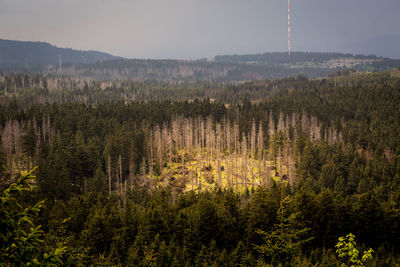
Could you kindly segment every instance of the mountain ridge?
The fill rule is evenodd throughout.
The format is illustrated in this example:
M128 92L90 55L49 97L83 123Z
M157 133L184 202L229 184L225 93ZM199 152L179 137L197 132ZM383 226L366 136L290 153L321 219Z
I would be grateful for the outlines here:
M290 56L285 52L272 52L242 55L216 55L213 60L200 59L196 60L164 59L128 59L93 50L85 51L57 47L45 42L37 42L6 40L0 39L0 72L15 72L34 73L46 75L58 75L70 77L82 77L99 79L122 80L143 80L186 81L212 80L237 82L242 81L291 77L299 75L305 75L309 77L323 77L338 71L351 69L357 71L380 71L400 67L400 60L379 57L372 55L366 56L347 53L301 52L292 52Z
M117 59L122 59L122 57L118 57L107 53L93 50L77 50L70 48L63 48L52 45L47 42L20 41L14 40L0 39L0 70L9 70L18 71L33 70L48 65L54 65L58 66L66 63L79 64L94 63L99 61Z

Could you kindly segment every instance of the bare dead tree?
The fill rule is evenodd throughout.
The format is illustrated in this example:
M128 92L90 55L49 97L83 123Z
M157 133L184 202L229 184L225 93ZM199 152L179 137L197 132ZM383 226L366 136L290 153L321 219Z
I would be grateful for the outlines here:
M213 146L214 137L213 124L212 118L213 117L209 116L206 121L206 148L208 157L207 157L209 165L210 163L211 165L211 157Z
M262 124L260 121L259 126L257 140L257 153L258 165L259 177L261 180L262 174L263 157L264 143L264 138L263 133Z
M279 114L279 116L277 128L278 132L285 132L285 128L284 117L282 110Z
M216 136L215 134L216 138L215 137L216 141L216 150L220 152L222 152L223 145L222 144L223 137L222 135L223 131L222 130L221 125L220 123L216 123Z
M220 159L221 158L217 157L217 164L218 172L217 170L218 176L218 185L221 189L222 187L222 181L221 168L221 164Z
M308 116L306 112L304 110L302 113L301 124L301 128L303 132L306 136L309 135L310 129L310 121Z
M269 113L269 117L268 130L269 137L271 138L271 137L275 132L275 125L273 116L272 111L272 109Z
M204 148L205 146L205 129L204 120L201 120L200 123L200 140L201 148Z
M294 140L296 139L298 134L297 129L297 123L299 115L296 113L292 113L291 120L291 125L294 130Z
M149 183L150 189L152 189L153 183L153 160L154 162L153 155L153 149L150 143L150 158L148 162L149 164Z
M159 125L156 125L154 128L153 139L154 137L154 143L156 154L156 156L155 157L157 161L157 165L161 171L162 166L163 154L162 144L161 131Z
M147 181L146 176L147 173L146 168L146 160L143 156L142 164L141 162L140 170L141 180L145 182Z
M314 141L319 140L321 139L319 123L318 124L318 119L314 116L312 116L310 122L310 140Z
M226 144L225 148L231 153L231 143L232 145L231 139L232 137L231 132L231 127L230 122L226 117L226 120L224 124L224 128L225 134Z
M256 142L256 125L254 120L253 119L251 128L250 145L250 156L253 160L255 158Z
M122 179L123 181L122 176L122 157L120 153L119 158L119 182L118 180L119 186L118 184L119 188L118 186L121 195L123 195L122 192L123 194L122 190L123 192L122 187L123 186Z
M108 189L110 197L111 195L111 190L112 190L111 186L112 182L111 175L111 158L109 154L108 156L107 161L107 165L108 181Z
M289 184L293 186L294 185L296 181L295 172L295 161L293 155L292 150L293 149L289 148L288 165L288 172Z
M243 135L242 140L242 176L244 180L245 186L246 189L247 187L247 182L248 184L247 177L247 160L248 156L247 147L247 139L245 135Z
M13 141L15 154L15 165L17 168L19 174L21 171L20 167L18 163L20 162L20 156L22 152L21 149L20 145L22 133L22 128L24 127L24 123L22 121L21 124L16 120L14 120L12 124Z

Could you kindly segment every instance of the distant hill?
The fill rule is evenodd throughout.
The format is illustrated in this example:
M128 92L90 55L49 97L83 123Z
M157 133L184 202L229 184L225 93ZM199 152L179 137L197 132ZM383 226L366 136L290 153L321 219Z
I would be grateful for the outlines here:
M85 51L75 50L68 48L60 48L45 42L16 41L12 40L6 40L0 39L0 70L7 70L18 71L33 70L39 68L41 68L46 65L53 65L58 66L59 64L74 63L72 64L81 63L93 63L106 60L121 59L120 57L116 57L106 53L95 51Z
M96 51L82 51L56 47L44 42L28 42L5 40L0 40L0 72L13 72L38 73L45 75L72 77L84 77L97 79L124 80L134 79L139 80L186 81L226 81L233 82L266 79L276 79L285 77L303 75L310 77L323 77L342 70L363 71L380 71L400 67L400 60L371 56L336 53L293 52L290 56L286 53L280 52L246 55L221 55L210 61L204 60L162 60L140 59L127 59Z
M87 77L92 78L118 80L134 79L143 80L164 80L173 81L192 80L196 81L200 80L237 81L243 81L265 79L275 79L292 76L305 75L309 77L323 77L342 70L363 71L380 71L400 67L400 61L381 57L336 53L293 52L290 56L286 53L278 52L250 55L234 55L216 56L214 61L200 60L191 61L185 60L152 60L138 59L103 61L91 64L80 64L60 69L56 67L46 69L42 74Z
M290 64L295 65L307 63L316 65L325 63L331 60L340 59L368 60L371 61L381 61L385 59L372 55L368 56L339 53L306 52L293 52L289 56L287 52L270 52L268 53L259 54L239 55L221 55L215 56L215 62L234 63L261 64L266 65L277 66L275 65Z

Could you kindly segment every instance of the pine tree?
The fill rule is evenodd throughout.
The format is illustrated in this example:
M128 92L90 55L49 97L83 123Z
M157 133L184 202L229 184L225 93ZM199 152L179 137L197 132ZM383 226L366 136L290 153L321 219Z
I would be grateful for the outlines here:
M274 225L273 229L270 233L262 230L255 231L261 236L265 243L261 245L255 245L255 249L265 257L262 259L270 262L274 265L286 263L290 263L293 258L300 250L305 243L309 242L313 238L306 237L307 233L310 229L308 228L302 228L297 225L297 218L300 213L288 213L285 206L289 203L290 197L288 196L280 202L280 207L277 213L277 217L278 223Z

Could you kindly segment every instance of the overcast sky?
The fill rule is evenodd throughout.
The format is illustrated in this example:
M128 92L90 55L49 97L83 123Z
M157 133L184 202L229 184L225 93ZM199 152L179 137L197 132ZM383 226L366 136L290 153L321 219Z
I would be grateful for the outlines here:
M98 50L121 56L133 58L191 58L212 57L219 54L239 54L287 51L287 0L0 0L0 39L8 39L45 41L58 46L87 50ZM394 44L392 40L400 41L400 0L291 0L292 14L292 51L334 51L359 53L372 52L383 55L393 49L397 51L399 46Z

